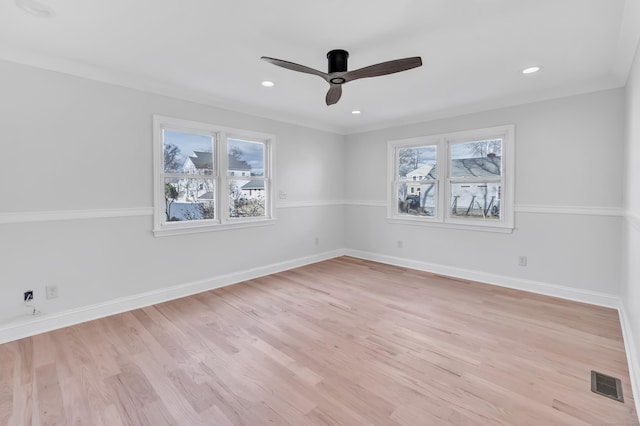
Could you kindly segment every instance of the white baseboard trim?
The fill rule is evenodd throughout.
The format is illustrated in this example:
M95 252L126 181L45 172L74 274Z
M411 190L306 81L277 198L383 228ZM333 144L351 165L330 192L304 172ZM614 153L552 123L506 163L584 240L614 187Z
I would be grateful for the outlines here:
M27 316L23 319L0 327L0 344L108 316L176 299L272 274L345 255L344 250L340 249L255 268L236 273L228 274L183 284L145 293L52 314L43 313L35 317Z
M636 412L640 421L640 358L635 345L631 328L631 323L628 317L623 303L621 303L619 309L618 309L627 359L631 384L635 405Z
M425 262L356 250L346 249L345 255L362 259L434 273L462 279L470 280L529 292L551 296L569 300L618 309L620 303L619 297L614 295L541 282L499 275L483 272Z

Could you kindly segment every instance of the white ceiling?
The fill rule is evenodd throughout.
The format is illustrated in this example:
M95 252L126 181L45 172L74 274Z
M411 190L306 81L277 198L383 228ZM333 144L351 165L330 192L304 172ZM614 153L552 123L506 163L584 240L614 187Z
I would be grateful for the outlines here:
M0 58L86 77L342 133L348 133L592 91L624 86L640 35L639 0L273 0L37 0L55 10L54 18L35 17L18 8L13 0L0 0ZM424 64L421 68L387 76L358 80L345 84L341 101L330 108L323 103L328 86L321 78L276 67L259 59L263 54L326 71L326 51L338 48L350 51L349 70L408 56L421 56ZM530 65L543 65L542 72L526 76L519 71ZM259 84L267 78L277 84L269 90ZM362 115L351 115L353 109L362 110Z

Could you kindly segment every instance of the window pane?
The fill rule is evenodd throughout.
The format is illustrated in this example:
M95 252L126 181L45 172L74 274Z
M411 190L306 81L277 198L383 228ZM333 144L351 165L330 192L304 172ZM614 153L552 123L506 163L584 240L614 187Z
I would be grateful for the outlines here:
M451 184L451 213L452 217L463 217L491 219L499 219L500 215L500 202L501 188L499 183L477 183L469 184L459 183L457 184Z
M436 146L423 146L421 147L401 148L397 149L396 168L399 180L412 180L435 179L436 150Z
M453 144L451 146L451 178L479 177L495 177L501 175L502 166L501 162L502 156L502 139L487 140Z
M163 129L163 136L164 158L164 173L182 173L206 175L211 175L213 172L213 158L212 149L213 137L206 135L188 133L167 129Z
M233 139L228 139L228 175L238 177L247 176L264 176L265 150L265 144L258 142L252 142Z
M165 221L171 222L176 221L202 220L215 218L214 206L215 204L215 190L214 181L210 179L186 178L165 178L165 184L164 188L165 198Z
M423 181L419 182L409 181L397 183L398 205L398 213L402 214L426 216L436 216L436 186L434 181Z
M229 213L230 217L258 217L265 216L266 212L265 205L265 180L257 179L259 180L229 180Z

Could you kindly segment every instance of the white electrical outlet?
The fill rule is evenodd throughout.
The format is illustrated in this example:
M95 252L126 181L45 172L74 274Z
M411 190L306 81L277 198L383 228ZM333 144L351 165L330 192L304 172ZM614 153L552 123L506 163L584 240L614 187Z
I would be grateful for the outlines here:
M56 286L47 286L45 287L46 295L46 299L50 299L57 298L58 296L58 287Z
M397 247L399 248L403 248L403 240L398 240L397 243Z
M319 237L315 237L315 245L319 245L320 241Z
M527 256L519 256L518 259L518 265L521 266L527 266Z

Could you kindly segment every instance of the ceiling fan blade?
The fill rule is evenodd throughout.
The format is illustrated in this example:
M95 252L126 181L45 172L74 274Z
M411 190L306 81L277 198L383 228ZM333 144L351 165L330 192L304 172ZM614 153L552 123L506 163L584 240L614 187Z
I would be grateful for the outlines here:
M342 88L341 84L331 84L331 86L326 96L326 104L328 105L332 105L337 103L341 97L342 93Z
M422 62L421 57L409 57L411 58L398 59L369 66L348 72L342 75L346 82L352 81L357 79L380 76L399 72L422 66Z
M314 69L309 67L283 60L262 56L261 59L278 66L295 71L316 75L322 78L329 83L329 78L330 78L328 74Z

